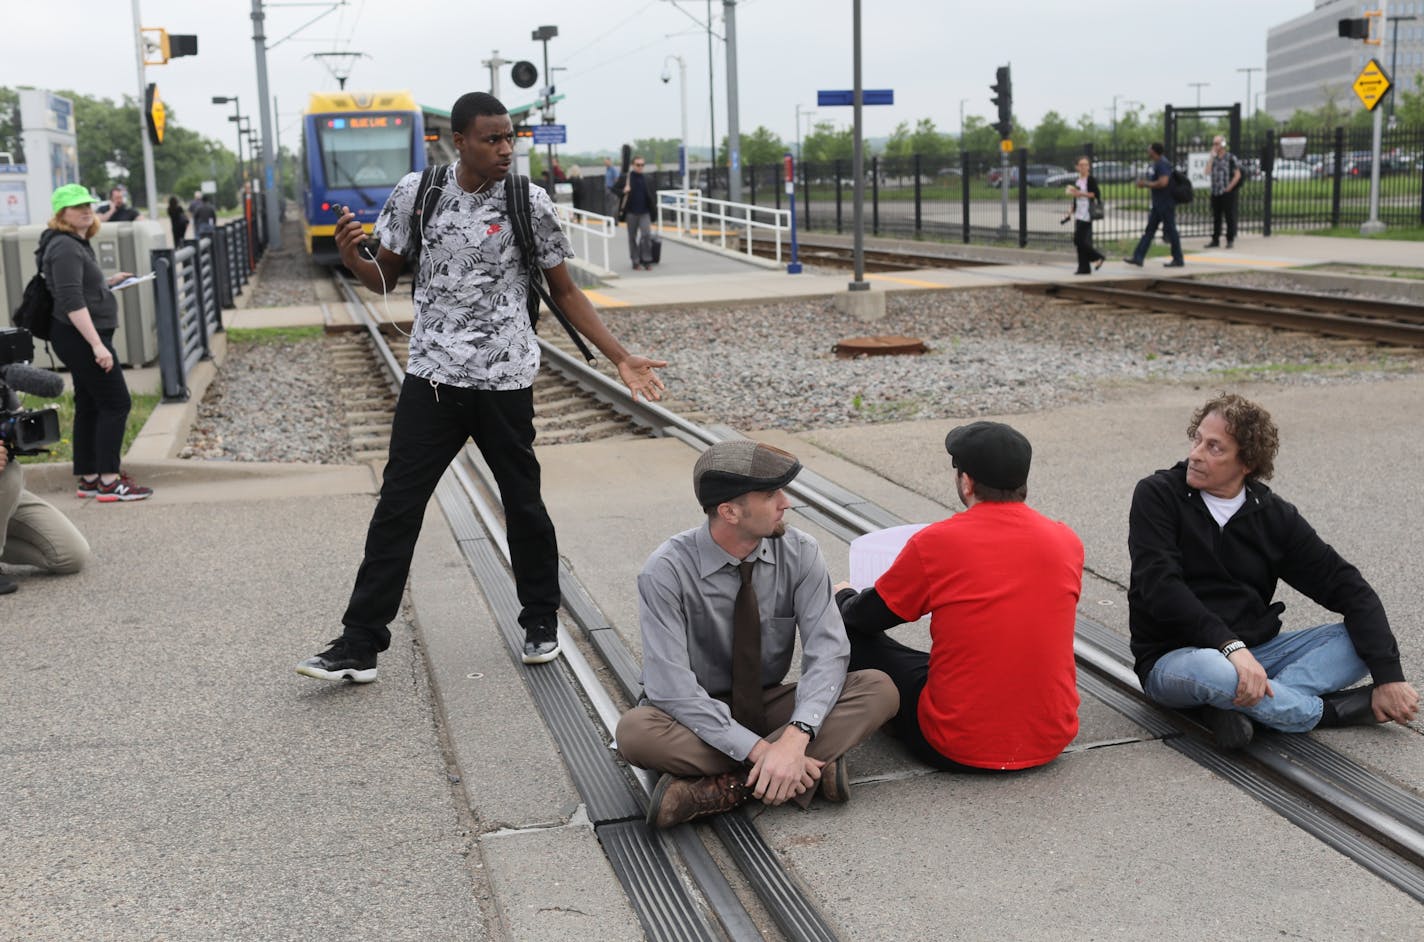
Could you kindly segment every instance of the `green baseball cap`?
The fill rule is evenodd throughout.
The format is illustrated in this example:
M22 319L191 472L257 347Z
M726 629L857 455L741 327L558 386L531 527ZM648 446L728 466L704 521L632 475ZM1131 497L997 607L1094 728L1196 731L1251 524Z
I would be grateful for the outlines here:
M82 184L72 183L58 187L52 195L52 211L57 214L64 209L71 207L92 204L98 201Z

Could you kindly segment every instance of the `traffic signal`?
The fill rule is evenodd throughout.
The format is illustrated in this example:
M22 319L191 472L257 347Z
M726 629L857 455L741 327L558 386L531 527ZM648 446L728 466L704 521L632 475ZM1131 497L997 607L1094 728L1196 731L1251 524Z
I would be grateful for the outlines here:
M996 74L996 83L990 87L996 94L990 99L996 104L998 112L998 119L995 125L1003 139L1009 139L1012 134L1012 95L1010 70L1008 66L998 67Z
M1369 18L1351 18L1338 20L1338 33L1340 38L1363 40L1368 40L1370 35Z
M158 65L165 64L172 58L198 54L198 37L194 34L169 34L164 28L142 28L144 65Z

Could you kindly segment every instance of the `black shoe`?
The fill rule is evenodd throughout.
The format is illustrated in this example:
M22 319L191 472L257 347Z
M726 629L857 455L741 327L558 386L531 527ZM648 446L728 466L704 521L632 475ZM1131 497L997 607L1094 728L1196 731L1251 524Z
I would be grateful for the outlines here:
M1374 684L1324 694L1321 697L1324 707L1316 728L1330 728L1360 725L1374 725L1378 722L1372 708L1372 696Z
M6 595L16 592L18 588L18 584L4 575L0 573L0 595Z
M1225 246L1225 248L1229 250L1234 248L1234 240L1228 240Z
M1231 710L1224 710L1212 707L1205 707L1204 711L1207 724L1211 730L1219 747L1229 750L1237 750L1245 747L1252 741L1254 730L1252 722L1245 714Z
M1093 270L1100 270L1102 266L1106 260L1106 257L1100 257L1093 263Z
M526 628L526 632L522 655L522 661L526 664L536 664L549 662L559 656L561 649L557 634L557 624L551 625L538 625Z
M1091 275L1093 271L1089 270L1080 270L1073 273L1075 275Z
M1177 268L1184 267L1184 261L1180 260L1174 260L1164 264L1163 268Z
M1124 263L1130 265L1137 267L1143 267L1143 262L1130 257L1126 257L1122 259Z
M302 661L296 667L297 673L312 678L335 681L343 679L362 684L377 680L377 656L374 651L353 647L342 637L332 641L327 651Z
M1204 248L1210 249L1220 247L1220 242L1214 238L1213 240L1205 244Z

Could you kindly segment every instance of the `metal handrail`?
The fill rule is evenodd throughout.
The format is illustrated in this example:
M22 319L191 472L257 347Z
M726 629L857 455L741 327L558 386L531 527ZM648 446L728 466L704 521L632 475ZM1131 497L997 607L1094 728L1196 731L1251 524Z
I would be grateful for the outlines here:
M752 258L754 238L768 238L775 242L776 262L781 263L783 232L789 237L791 221L790 211L705 197L699 189L659 191L660 230L667 231L669 214L675 219L674 231L679 235L707 242L714 226L720 248L727 249L728 233L741 236L741 252Z
M609 244L616 232L616 220L611 217L561 204L555 203L556 215L566 235L572 243L576 232L581 240L581 251L576 248L577 257L587 260L591 258L589 251L589 239L594 238L601 240L603 269L610 270Z

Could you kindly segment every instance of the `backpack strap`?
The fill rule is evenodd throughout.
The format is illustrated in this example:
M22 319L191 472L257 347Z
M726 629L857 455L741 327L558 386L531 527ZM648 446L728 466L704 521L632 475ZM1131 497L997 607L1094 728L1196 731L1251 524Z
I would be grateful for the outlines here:
M423 249L424 228L429 216L429 197L437 179L443 179L449 165L445 164L429 165L423 170L417 188L410 221L411 243L406 258L413 275L418 274L419 257ZM411 289L414 290L414 278Z
M527 294L528 314L531 326L537 332L540 299L546 304L587 361L593 363L594 357L582 338L552 297L547 287L543 271L539 266L532 227L531 193L529 179L518 173L506 176L506 201L508 216L528 272L529 284Z

